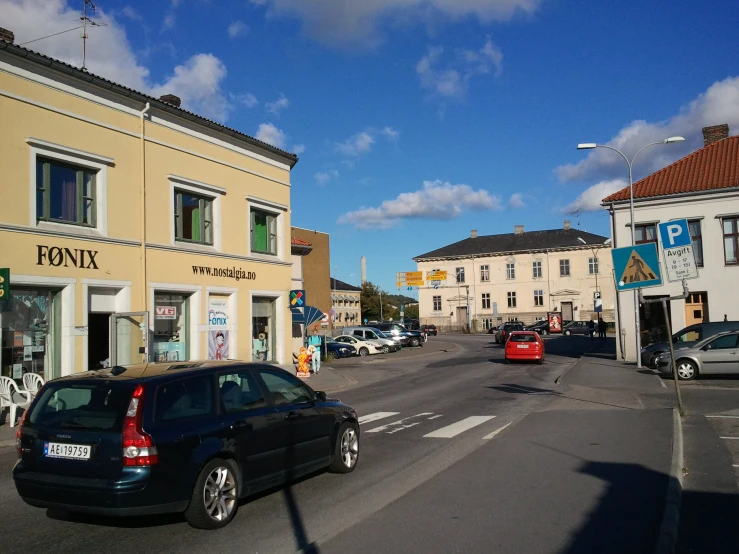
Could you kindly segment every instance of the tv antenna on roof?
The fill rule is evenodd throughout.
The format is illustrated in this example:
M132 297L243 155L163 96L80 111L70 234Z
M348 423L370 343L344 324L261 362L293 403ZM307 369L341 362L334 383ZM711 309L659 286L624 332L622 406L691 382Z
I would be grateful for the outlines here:
M83 32L81 36L83 40L83 57L82 70L87 72L86 63L86 41L88 37L87 32L87 25L94 26L105 26L108 24L98 23L90 18L87 14L88 4L94 14L96 6L93 0L83 0L84 4L83 11L83 16L80 18L83 23Z

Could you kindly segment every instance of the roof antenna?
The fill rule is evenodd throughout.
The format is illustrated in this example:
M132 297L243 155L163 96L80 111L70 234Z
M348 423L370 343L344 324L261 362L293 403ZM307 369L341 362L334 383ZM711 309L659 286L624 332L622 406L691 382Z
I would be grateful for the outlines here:
M577 219L577 223L578 229L580 226L580 210L579 206L576 210L575 214Z
M98 23L91 19L87 15L88 4L94 14L96 6L92 0L83 0L84 4L83 11L83 15L80 19L83 21L83 34L80 36L83 40L83 57L82 70L87 72L86 63L86 41L88 37L87 32L87 25L94 26L105 26L108 24L102 23Z

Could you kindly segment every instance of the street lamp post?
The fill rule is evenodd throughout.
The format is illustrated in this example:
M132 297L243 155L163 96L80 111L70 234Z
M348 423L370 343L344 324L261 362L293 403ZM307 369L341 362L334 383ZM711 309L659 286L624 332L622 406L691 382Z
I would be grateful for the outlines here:
M660 141L649 143L638 150L630 160L619 150L611 146L594 143L581 143L576 146L578 150L601 148L611 149L621 155L628 165L629 173L629 184L630 220L632 247L636 245L635 238L634 203L633 194L633 178L632 169L634 161L639 154L647 148L654 145L675 143L684 141L685 139L679 136L673 136ZM640 315L639 310L640 306L638 293L640 289L634 289L635 324L636 346L636 353L637 367L641 369L641 355Z

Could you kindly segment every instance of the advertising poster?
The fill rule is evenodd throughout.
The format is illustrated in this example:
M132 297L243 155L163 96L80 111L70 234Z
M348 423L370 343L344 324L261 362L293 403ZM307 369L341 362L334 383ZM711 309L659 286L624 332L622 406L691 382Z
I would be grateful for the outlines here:
M229 301L227 297L210 296L209 300L208 321L209 326L208 337L208 359L213 360L225 360L229 358L230 349L228 323L229 318L228 309Z
M562 333L562 317L561 313L557 312L548 312L549 330L550 333Z
M155 361L158 362L181 361L185 360L185 344L181 342L160 342L154 344L155 350Z

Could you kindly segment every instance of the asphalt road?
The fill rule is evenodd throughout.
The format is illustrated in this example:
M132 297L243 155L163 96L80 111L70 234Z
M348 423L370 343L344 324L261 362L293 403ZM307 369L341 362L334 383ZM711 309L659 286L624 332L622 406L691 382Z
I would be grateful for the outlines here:
M234 521L221 531L207 532L191 529L180 516L113 519L55 513L29 507L18 498L9 473L16 458L14 448L0 449L0 535L2 552L131 552L177 552L231 550L253 553L286 553L298 551L367 553L396 552L648 552L661 508L664 477L657 469L666 462L658 456L643 455L644 444L635 441L624 465L617 467L610 449L635 423L628 414L606 410L592 415L580 433L563 432L584 423L581 411L541 411L563 394L554 381L592 345L589 340L577 338L549 339L545 365L502 364L502 349L485 336L437 337L455 343L456 347L432 356L386 359L382 369L388 377L336 394L345 402L354 405L362 418L359 468L350 475L320 474L242 503ZM611 527L613 536L628 536L630 543L614 542L622 551L608 547L592 550L594 537L608 537L602 511L617 513L633 503L627 522ZM615 437L611 442L601 435L605 427ZM592 534L594 520L601 534Z

